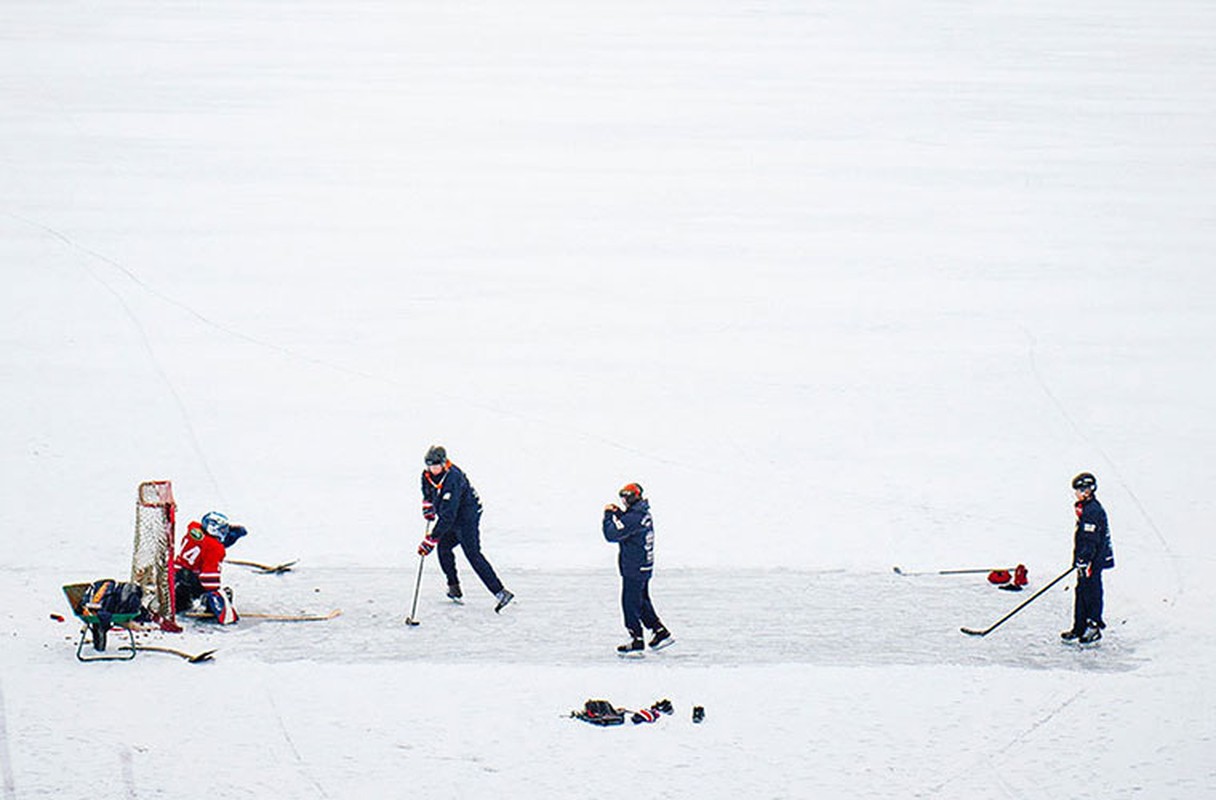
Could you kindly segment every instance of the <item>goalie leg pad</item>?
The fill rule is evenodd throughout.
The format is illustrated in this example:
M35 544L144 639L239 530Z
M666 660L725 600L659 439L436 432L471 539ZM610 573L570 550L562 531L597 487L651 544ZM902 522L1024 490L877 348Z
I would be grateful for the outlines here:
M219 624L235 624L239 618L234 606L222 592L213 591L204 594L203 601L206 608L215 618Z

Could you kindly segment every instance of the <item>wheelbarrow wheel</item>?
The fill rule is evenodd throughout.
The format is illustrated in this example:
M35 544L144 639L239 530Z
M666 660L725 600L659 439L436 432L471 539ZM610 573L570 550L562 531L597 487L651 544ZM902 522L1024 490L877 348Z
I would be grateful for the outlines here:
M94 650L101 652L106 651L107 627L99 623L95 623L90 626L92 635L92 639Z

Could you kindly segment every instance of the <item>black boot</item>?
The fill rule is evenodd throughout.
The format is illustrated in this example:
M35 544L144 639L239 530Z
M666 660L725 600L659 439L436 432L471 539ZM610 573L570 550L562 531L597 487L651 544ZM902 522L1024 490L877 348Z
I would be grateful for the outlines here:
M653 631L653 635L649 642L650 649L658 650L674 644L674 640L671 634L663 625Z
M635 635L629 643L623 644L617 647L618 654L623 657L643 657L645 648L645 640L639 635Z

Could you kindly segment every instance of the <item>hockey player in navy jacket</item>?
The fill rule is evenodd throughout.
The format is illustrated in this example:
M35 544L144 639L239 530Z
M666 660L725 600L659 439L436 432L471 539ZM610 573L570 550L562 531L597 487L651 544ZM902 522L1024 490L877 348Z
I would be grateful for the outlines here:
M622 580L621 601L625 627L630 633L631 641L618 647L618 653L624 656L639 655L644 652L643 626L651 630L653 634L649 644L652 649L658 649L674 643L670 633L661 622L650 599L649 584L653 569L654 528L648 500L643 497L641 485L629 483L620 490L619 495L625 507L612 504L605 507L602 526L605 540L619 544L618 564Z
M424 558L437 548L439 561L448 583L448 598L461 603L462 595L453 551L458 544L479 578L496 599L495 611L500 612L515 596L506 589L481 551L479 529L482 506L479 496L463 471L448 459L444 447L436 445L429 449L424 459L426 467L421 476L422 508L424 518L432 524L417 551Z
M1114 567L1114 558L1106 512L1096 497L1096 478L1089 472L1077 474L1072 483L1076 498L1075 507L1077 521L1074 536L1074 562L1077 572L1077 582L1074 599L1074 618L1072 628L1060 634L1064 640L1075 640L1086 644L1101 639L1101 629L1105 627L1102 617L1104 601L1102 579L1102 570Z

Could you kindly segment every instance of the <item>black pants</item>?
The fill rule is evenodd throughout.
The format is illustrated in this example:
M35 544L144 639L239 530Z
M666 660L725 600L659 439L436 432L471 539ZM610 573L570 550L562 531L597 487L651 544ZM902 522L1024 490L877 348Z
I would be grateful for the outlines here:
M1103 609L1103 595L1102 570L1095 568L1089 577L1079 576L1075 590L1073 631L1079 634L1085 630L1088 623L1092 622L1101 627L1105 627L1102 619Z
M174 575L174 609L176 613L190 608L196 600L205 593L197 574L184 568L178 568Z
M479 519L475 519L471 524L448 531L440 538L437 548L439 562L449 585L458 585L459 581L454 554L454 549L458 544L462 549L468 562L486 587L493 595L503 590L503 585L490 564L481 551L480 544Z
M650 573L637 577L622 576L622 585L621 602L625 627L634 638L641 638L643 626L654 631L663 626L650 599L649 590Z

